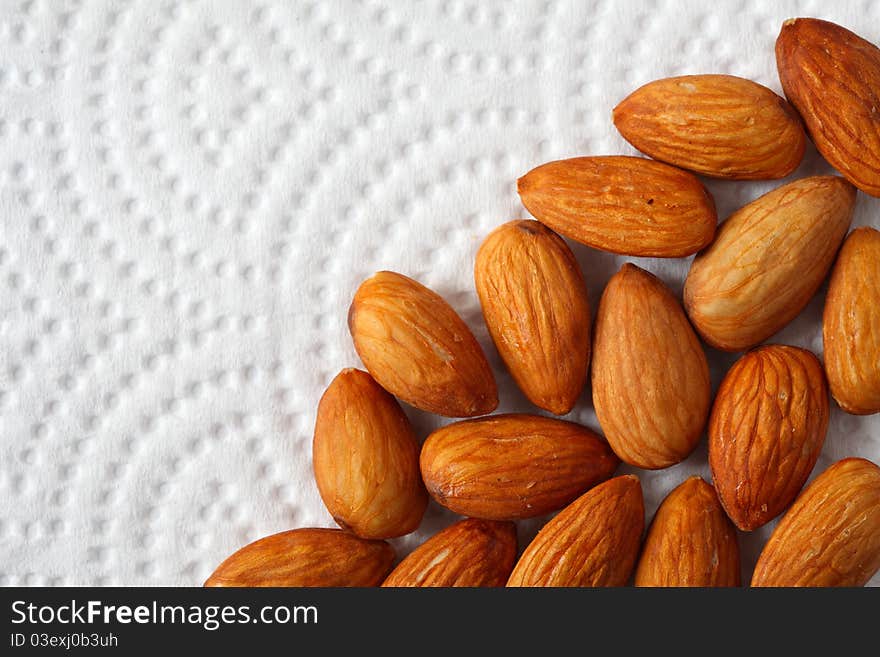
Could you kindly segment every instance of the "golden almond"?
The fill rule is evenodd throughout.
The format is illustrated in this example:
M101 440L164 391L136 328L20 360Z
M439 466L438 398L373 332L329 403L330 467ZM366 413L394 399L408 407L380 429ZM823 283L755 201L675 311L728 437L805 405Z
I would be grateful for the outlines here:
M484 241L477 254L475 269L475 282L487 327L501 356L518 386L533 404L558 415L566 414L572 409L585 384L589 362L591 317L585 282L574 255L562 239L537 221L513 221L496 228Z
M633 475L624 475L610 480L592 489L573 502L545 525L526 549L514 568L507 585L511 587L608 587L623 586L628 582L637 558L644 526L644 508L641 488L638 478Z
M419 283L398 273L381 271L367 279L358 288L350 308L348 322L355 347L368 371L383 388L414 407L449 417L468 417L487 414L494 410L498 403L497 389L493 374L481 347L465 323L442 297Z
M699 441L709 413L711 386L706 356L678 301L664 284L653 275L631 264L625 264L609 282L600 301L594 332L592 391L595 411L603 432L615 453L625 462L645 469L659 469L678 463L691 453Z
M506 583L516 559L517 547L516 527L513 523L476 519L464 519L440 531L417 548L396 567L381 586L386 587L501 587Z
M390 538L407 534L418 528L429 498L422 482L419 469L419 444L408 420L397 401L365 372L348 368L337 375L323 395L318 406L313 445L313 465L316 482L323 501L338 524L364 538Z
M803 158L806 138L800 118L787 102L769 89L750 80L728 75L689 75L656 80L638 88L613 110L613 122L624 138L636 148L652 158L708 176L733 179L781 179L795 170Z
M724 351L741 351L751 348L775 334L797 316L817 291L830 268L851 221L856 195L856 189L842 178L835 176L819 176L801 179L777 188L738 210L720 226L715 241L693 261L684 286L684 304L693 325L708 344Z
M853 231L844 243L833 269L825 305L823 323L824 361L831 392L842 409L850 413L864 415L880 412L880 231L866 226Z
M759 557L752 579L752 587L863 587L880 568L880 468L872 462L857 458L848 458L833 464L807 487L777 525Z
M697 252L712 241L716 228L717 216L713 198L694 175L663 163L643 158L626 156L596 156L575 158L546 163L530 171L518 180L518 190L523 204L535 218L558 233L588 246L609 252L636 256L683 257Z
M424 442L420 459L422 475L428 491L437 502L459 514L486 519L509 520L539 516L560 509L586 490L611 476L619 463L606 442L587 428L574 423L536 415L509 414L453 423L437 430Z
M736 587L740 585L740 561L736 530L725 513L712 486L695 476L689 478L670 493L659 507L648 531L635 574L635 586L640 587Z

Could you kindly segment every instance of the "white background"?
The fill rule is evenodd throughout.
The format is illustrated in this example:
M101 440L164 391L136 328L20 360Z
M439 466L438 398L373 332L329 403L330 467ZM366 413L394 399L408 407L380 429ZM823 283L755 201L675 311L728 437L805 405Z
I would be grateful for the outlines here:
M332 525L312 481L310 447L316 402L338 369L360 365L346 330L346 309L359 281L377 269L393 269L417 278L445 296L473 328L496 368L504 410L534 410L514 388L487 337L472 282L473 258L482 238L497 224L526 215L515 191L515 178L544 161L577 155L635 153L612 128L610 109L636 87L655 78L688 73L730 72L780 90L772 48L784 18L816 15L841 23L875 42L880 41L880 4L873 0L841 2L565 1L288 2L1 0L0 19L0 584L199 584L228 553L263 535L295 527ZM818 469L852 454L880 461L880 417L854 418L835 409ZM626 259L654 271L679 293L689 261L620 258L575 245L595 305L608 279ZM649 518L663 496L692 472L708 476L705 441L684 464L656 473L641 472ZM821 351L820 325L824 288L797 320L773 339ZM708 182L722 216L779 183ZM402 554L453 518L432 503L419 532L395 543ZM880 225L879 202L860 193L855 225ZM769 528L741 538L746 579ZM598 428L587 389L569 418ZM812 148L793 178L829 170ZM736 357L709 351L715 385ZM407 409L422 437L440 420ZM535 521L520 524L523 542L539 527Z

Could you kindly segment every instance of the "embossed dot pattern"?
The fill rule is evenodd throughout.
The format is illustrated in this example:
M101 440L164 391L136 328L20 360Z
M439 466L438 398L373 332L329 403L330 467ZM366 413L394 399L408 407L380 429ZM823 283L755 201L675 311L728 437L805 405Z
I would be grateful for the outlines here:
M0 584L199 585L226 555L262 535L300 526L333 526L315 488L311 470L311 437L317 400L338 369L360 365L346 329L346 308L359 281L377 269L394 269L419 279L445 296L473 328L498 374L503 410L530 410L490 344L473 288L472 264L480 240L497 224L526 215L515 192L515 178L540 162L582 154L635 153L612 128L610 109L636 86L661 76L717 71L749 77L779 91L772 46L784 18L820 14L880 42L880 3L863 1L819 2L586 1L326 0L235 2L231 0L11 0L0 5L0 555ZM835 410L818 471L845 455L880 459L880 417L856 418ZM705 443L684 464L656 473L641 472L649 514L669 490L693 472L708 476ZM625 259L574 245L595 305L606 282ZM800 317L774 339L819 350L823 290ZM775 185L708 181L722 216ZM451 514L431 503L419 532L394 542L402 554L451 521ZM688 262L636 259L680 292ZM880 202L861 195L854 223L880 225ZM747 576L769 527L741 538ZM569 418L598 428L587 389ZM811 148L796 177L829 170ZM442 420L407 409L422 436ZM715 385L734 357L710 353ZM541 523L521 522L521 541L529 540Z

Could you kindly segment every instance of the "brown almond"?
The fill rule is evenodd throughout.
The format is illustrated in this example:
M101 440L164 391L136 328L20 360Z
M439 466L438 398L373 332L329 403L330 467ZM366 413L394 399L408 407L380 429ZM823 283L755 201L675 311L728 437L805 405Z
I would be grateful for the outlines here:
M534 217L561 235L600 250L636 256L682 257L695 253L711 242L715 232L717 217L714 201L708 191L694 175L660 162L631 156L597 156L575 158L546 163L530 171L518 180L518 190L523 204Z
M419 283L398 273L381 271L367 279L358 288L349 311L348 323L355 347L368 371L383 388L414 407L449 417L468 417L487 414L496 408L499 399L493 374L481 347L465 323L442 297Z
M408 534L418 527L427 505L428 497L422 482L419 469L419 445L410 423L396 400L365 372L347 368L335 377L323 395L318 406L313 445L313 466L317 485L323 501L338 524L364 538L390 538Z
M852 32L831 22L810 18L797 18L785 21L776 42L776 57L779 76L785 94L802 116L808 132L820 153L855 186L873 196L880 196L880 49Z
M678 301L664 284L653 275L631 264L625 264L609 282L600 301L594 332L592 376L592 395L597 418L612 449L625 462L645 469L659 469L678 463L690 454L699 441L709 413L711 386L705 354Z
M513 523L476 519L464 519L442 530L422 544L411 553L395 568L382 585L384 587L499 587L504 586L516 560L517 544L516 527Z
M536 415L508 414L454 423L434 431L423 445L420 461L423 479L431 496L440 504L459 514L486 519L509 520L539 516L560 509L586 490L611 476L619 462L605 441L585 427L574 423Z
M856 190L842 178L835 176L818 176L801 179L777 188L738 210L720 226L715 241L693 261L684 286L684 304L693 325L708 344L724 351L741 351L751 348L775 334L799 314L819 288L849 227L856 198Z
M205 582L206 587L361 587L378 586L390 572L395 557L393 548L385 541L363 539L342 530L317 528L309 528L286 531L262 538L240 549L225 560Z
M832 395L843 410L853 414L864 415L880 412L880 231L869 227L863 227L853 231L843 244L832 273L824 310L823 333L825 367Z
M558 415L566 414L572 409L585 384L589 362L591 317L585 282L575 257L562 239L537 221L512 221L494 230L481 245L476 257L475 282L487 327L501 356L517 384L529 400L537 406Z
M751 584L756 587L863 587L880 568L880 468L872 462L857 458L848 458L833 464L807 487L777 525L758 559Z
M750 80L730 75L689 75L656 80L638 88L613 110L613 122L624 138L636 148L652 158L704 175L732 179L776 179L785 177L796 169L804 155L806 137L799 116L785 100L767 88Z
M689 478L670 493L659 507L649 528L635 574L635 587L736 587L740 585L740 560L736 531L720 504L714 488L697 476Z
M741 530L750 531L762 526L781 513L797 496L815 465L824 443L829 421L829 398L822 366L814 354L804 349L780 345L770 345L748 352L732 366L718 389L709 424L709 460L716 488L727 514Z
M633 475L624 475L612 479L592 489L573 502L545 525L526 549L514 568L507 585L511 587L606 587L623 586L628 582L637 558L644 525L644 508L641 488L638 478Z

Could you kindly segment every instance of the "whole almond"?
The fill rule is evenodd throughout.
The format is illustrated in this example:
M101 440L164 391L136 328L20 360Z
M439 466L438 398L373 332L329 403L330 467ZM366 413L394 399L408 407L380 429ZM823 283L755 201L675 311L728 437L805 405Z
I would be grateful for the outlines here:
M714 201L708 191L694 175L663 163L638 157L622 156L594 156L556 161L544 164L530 171L518 180L518 190L523 204L535 218L558 233L588 246L609 252L636 256L681 257L695 253L711 242L715 232L717 217Z
M572 409L584 386L589 365L591 316L585 281L572 252L560 237L537 221L513 221L500 226L487 237L476 255L475 281L486 324L500 354L517 384L532 403L557 415L566 414Z
M829 398L823 370L817 357L807 350L789 346L771 345L748 352L732 366L718 389L709 424L709 460L716 488L727 514L742 531L750 531L764 525L787 508L801 490L816 462L823 446L829 422Z
M638 88L613 110L613 121L623 137L639 150L655 159L708 176L733 179L773 179L785 177L796 169L804 154L806 138L799 116L785 100L767 88L750 80L728 75L689 75L656 80Z
M809 485L786 513L772 533L757 562L751 584L757 587L863 587L880 568L880 467L864 459L848 458L833 464Z
M364 281L357 290L349 311L348 323L355 347L368 371L383 388L416 408L451 417L468 417L487 414L495 409L498 403L497 387L491 369L479 344L465 323L439 295L417 282L398 273L381 271Z
M393 548L384 541L363 539L342 530L314 528L287 531L262 538L240 549L225 560L205 582L207 587L366 587L379 585L390 571L395 557Z
M631 264L625 264L609 282L600 301L594 332L592 379L593 402L598 420L612 449L625 462L645 469L660 469L679 462L689 455L698 443L708 416L711 392L708 364L702 347L676 298L657 277Z
M409 421L395 399L375 382L368 373L354 369L346 369L336 376L323 395L318 406L313 445L313 467L318 488L325 505L339 525L364 538L390 538L408 534L418 527L427 505L428 497L422 482L419 469L419 445Z
M573 502L545 525L525 550L514 568L507 585L513 587L612 587L625 585L629 579L636 561L644 525L644 508L641 488L638 478L633 475L624 475L612 479L592 489Z
M587 428L574 423L536 415L508 414L454 423L434 431L424 443L420 458L421 472L429 493L440 504L459 514L486 519L508 520L538 516L560 509L586 490L611 476L619 463L606 442Z
M740 585L740 562L736 531L720 504L715 489L699 477L695 476L687 479L670 493L659 507L649 528L635 574L635 586L640 587L735 587Z
M780 80L786 96L801 114L808 132L820 153L855 186L873 196L880 196L880 49L848 30L831 22L810 18L797 18L785 21L776 42L776 58Z
M514 523L475 519L464 519L437 533L413 551L395 568L382 585L384 587L499 587L504 586L516 560L517 544L516 528Z
M825 305L823 321L824 360L831 392L843 410L853 414L866 415L880 412L880 231L866 226L853 231L846 240L838 256L831 278Z
M686 280L684 290L684 305L694 326L708 344L724 351L743 351L760 343L780 330L799 314L819 288L829 269L851 221L857 191L842 178L834 176L818 176L801 179L777 188L738 210L722 224L712 245L694 259Z

